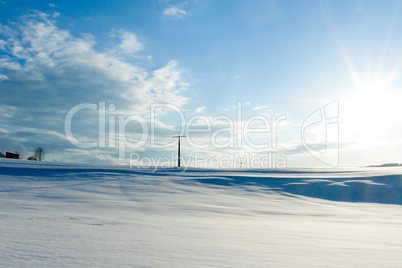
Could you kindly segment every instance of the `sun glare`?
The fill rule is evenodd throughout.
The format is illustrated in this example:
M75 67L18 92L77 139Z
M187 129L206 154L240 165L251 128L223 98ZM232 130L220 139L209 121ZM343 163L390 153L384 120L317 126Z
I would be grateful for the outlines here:
M392 86L394 79L394 75L392 74L384 77L376 76L372 79L367 79L365 80L359 79L355 89L349 96L345 98L345 108L343 113L346 130L348 133L356 135L361 138L376 139L383 137L395 121L399 110L401 110L401 95Z

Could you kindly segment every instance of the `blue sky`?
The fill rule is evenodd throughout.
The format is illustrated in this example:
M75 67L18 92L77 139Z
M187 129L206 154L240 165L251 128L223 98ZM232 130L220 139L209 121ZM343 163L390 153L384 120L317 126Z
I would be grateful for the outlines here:
M127 164L127 155L133 152L144 158L170 157L176 148L171 136L186 131L186 127L198 129L192 133L183 142L183 156L194 166L194 153L199 153L202 160L229 157L233 166L238 165L236 157L248 154L262 158L273 152L286 162L287 167L356 166L389 162L402 162L402 146L400 68L402 55L401 2L397 1L298 1L190 1L4 1L0 2L0 109L0 151L19 151L26 159L37 146L45 147L48 161ZM111 138L110 117L119 127L118 117L141 116L151 129L151 104L166 104L155 116L155 139L161 146L151 146L150 141L137 148L126 148L126 160L119 160L118 142L92 148L78 148L66 136L65 118L74 106L84 103L97 105L96 109L82 109L73 117L71 129L73 137L82 142L96 142L99 137ZM236 130L231 131L218 116L229 116L235 128L247 126L262 127L261 116L267 119L270 126L265 133L251 134L254 144L268 144L264 149L249 144L221 146L212 145L211 136L221 145L238 138ZM124 128L128 141L136 144L145 131L136 120ZM116 109L106 111L105 133L99 130L99 108L104 101L106 109L112 103ZM332 111L331 126L322 121L325 106ZM167 104L176 106L187 119L180 120L178 113L168 108ZM273 117L282 119L273 130ZM212 125L210 131L205 131L206 121ZM277 143L272 143L274 131ZM242 118L238 118L240 106Z

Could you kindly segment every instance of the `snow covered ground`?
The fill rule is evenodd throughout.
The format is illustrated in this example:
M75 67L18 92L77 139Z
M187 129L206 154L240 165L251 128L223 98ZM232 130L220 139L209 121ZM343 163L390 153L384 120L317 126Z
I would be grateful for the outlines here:
M40 267L84 267L93 266L168 267L402 267L402 168L341 170L312 170L306 169L279 171L249 170L196 170L160 169L153 173L151 169L131 169L127 167L108 167L9 160L0 160L0 266L5 267L29 266Z

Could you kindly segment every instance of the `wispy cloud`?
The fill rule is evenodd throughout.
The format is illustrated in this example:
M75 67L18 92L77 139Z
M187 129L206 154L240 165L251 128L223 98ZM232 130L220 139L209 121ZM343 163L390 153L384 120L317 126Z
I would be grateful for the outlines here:
M0 116L0 120L9 132L0 133L1 139L9 139L21 145L18 150L24 148L29 151L35 146L43 145L48 151L48 155L59 154L58 160L70 161L74 159L73 147L64 137L64 121L69 110L76 105L83 103L94 103L105 102L116 106L115 114L132 115L149 113L149 104L161 101L174 104L179 107L188 101L182 94L188 85L183 81L176 61L172 61L156 70L150 70L123 60L119 57L109 53L103 53L95 49L96 42L93 36L88 34L81 37L75 37L71 33L56 26L53 16L38 12L20 18L12 24L0 26L0 88L0 101L4 110ZM97 114L84 110L73 122L72 130L77 137L94 140L99 136ZM122 42L115 49L128 53L134 53L143 47L134 33L119 31ZM116 151L99 148L98 154L104 155L102 159L110 159L105 155L116 155ZM127 129L128 134L138 132L138 125ZM33 136L26 133L41 133Z
M171 16L177 16L181 17L187 15L187 12L184 10L177 7L168 7L170 8L166 8L163 12L164 15Z
M205 110L206 107L204 106L200 107L198 107L195 111L196 113L200 113Z
M143 49L144 48L142 44L138 39L138 37L134 33L124 30L120 30L119 32L119 36L121 40L121 44L117 47L121 50L120 51L126 54L130 54L135 53Z
M270 107L268 106L255 106L257 107L253 107L253 110L257 111L258 110L263 110L261 109L266 110L270 110Z

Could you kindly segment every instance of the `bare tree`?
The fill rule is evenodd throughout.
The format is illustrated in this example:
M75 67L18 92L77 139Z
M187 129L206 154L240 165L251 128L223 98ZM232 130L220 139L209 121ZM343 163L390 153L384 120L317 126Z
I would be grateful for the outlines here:
M45 157L45 152L43 148L42 147L38 147L35 151L34 157L40 161L42 161Z

